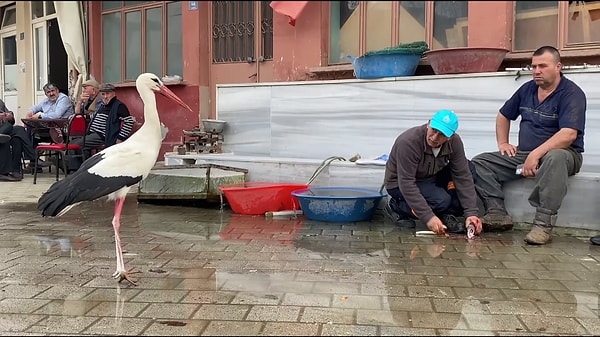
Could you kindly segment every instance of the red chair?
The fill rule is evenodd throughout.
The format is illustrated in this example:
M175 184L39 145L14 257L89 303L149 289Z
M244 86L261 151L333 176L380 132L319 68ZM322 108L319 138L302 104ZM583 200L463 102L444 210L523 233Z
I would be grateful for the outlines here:
M36 147L36 158L34 166L34 175L33 184L36 184L37 176L38 159L41 153L45 153L56 158L56 163L61 164L65 174L65 176L68 175L67 162L67 157L81 157L84 161L84 151L79 145L71 142L74 138L83 138L83 143L85 143L85 139L87 123L85 117L82 115L71 115L65 127L62 131L62 140L65 142L60 142L49 144L41 144ZM56 171L56 181L59 181L59 169L57 166ZM68 154L67 151L75 151L77 154Z

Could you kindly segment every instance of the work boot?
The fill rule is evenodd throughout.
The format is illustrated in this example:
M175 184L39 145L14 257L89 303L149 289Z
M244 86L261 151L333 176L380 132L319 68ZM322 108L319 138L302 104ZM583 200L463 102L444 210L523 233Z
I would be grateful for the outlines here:
M465 234L466 232L466 228L464 222L465 221L460 221L460 219L455 216L451 214L441 214L439 217L440 219L446 227L446 231L449 233L460 234Z
M552 229L556 222L557 217L556 213L546 209L541 208L537 208L532 227L530 231L524 239L528 244L541 245L548 243L552 240Z
M383 212L384 214L384 220L389 221L392 225L396 225L405 228L415 228L415 223L411 218L401 216L400 214L393 210L389 203L385 205ZM394 202L391 198L390 203Z
M482 227L484 232L494 232L511 230L513 227L513 222L511 217L505 211L497 209L491 209L481 218L482 222Z
M542 245L547 243L552 240L552 227L545 226L534 224L529 232L524 239L526 243L534 245Z

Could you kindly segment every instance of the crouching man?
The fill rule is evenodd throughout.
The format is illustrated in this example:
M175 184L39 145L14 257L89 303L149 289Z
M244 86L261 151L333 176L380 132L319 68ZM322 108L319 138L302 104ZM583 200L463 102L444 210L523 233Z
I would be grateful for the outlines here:
M426 224L429 229L437 234L464 232L467 225L473 222L477 234L481 233L482 225L478 215L477 198L473 178L473 170L465 155L463 143L459 135L455 133L458 127L458 119L455 113L449 110L440 110L425 124L408 129L397 137L393 145L386 165L384 183L390 199L385 209L386 216L390 216L395 220L406 220L417 219ZM455 218L462 215L466 218L464 224Z

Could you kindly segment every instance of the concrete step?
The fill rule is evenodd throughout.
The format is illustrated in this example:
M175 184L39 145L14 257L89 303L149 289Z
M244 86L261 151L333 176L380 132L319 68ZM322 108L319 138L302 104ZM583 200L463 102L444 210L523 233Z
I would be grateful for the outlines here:
M147 178L141 181L139 184L137 196L138 200L176 199L187 200L195 199L220 200L220 195L219 186L224 185L245 182L247 170L239 168L216 164L191 164L173 165L167 166L162 163L158 163L151 171Z

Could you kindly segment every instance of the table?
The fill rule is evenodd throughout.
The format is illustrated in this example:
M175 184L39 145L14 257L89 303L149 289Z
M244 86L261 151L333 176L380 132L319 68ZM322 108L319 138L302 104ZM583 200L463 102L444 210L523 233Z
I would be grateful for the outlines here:
M66 130L65 129L68 123L68 118L53 119L23 118L21 120L27 128L31 130L32 139L36 135L42 136L49 137L50 141L54 143L64 143L63 138L64 140Z

